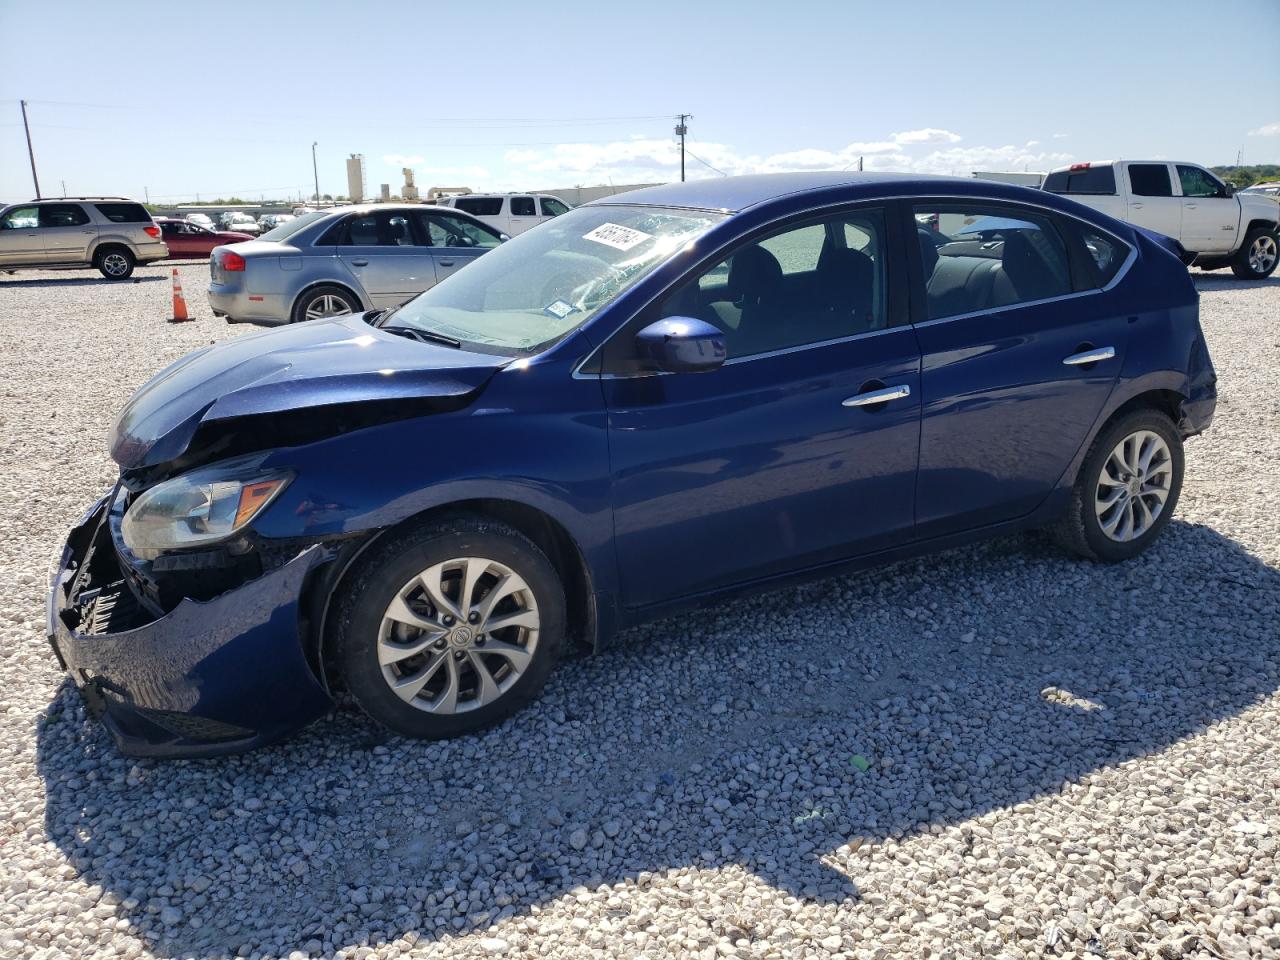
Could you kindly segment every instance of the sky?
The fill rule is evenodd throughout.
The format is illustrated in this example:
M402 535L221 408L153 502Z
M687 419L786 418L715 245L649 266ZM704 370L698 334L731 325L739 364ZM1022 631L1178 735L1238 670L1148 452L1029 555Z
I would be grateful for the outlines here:
M1044 170L1080 159L1169 158L1214 164L1280 162L1280 0L1017 0L838 0L665 2L417 3L371 0L178 3L0 0L0 202L34 196L19 103L26 99L43 194L116 194L167 202L202 197L288 198L312 193L314 141L321 193L346 194L345 157L363 153L369 192L385 181L398 193L401 167L413 167L418 185L522 190L663 181L680 177L675 115L689 113L686 164L689 178L790 170L863 168L968 175L975 170Z

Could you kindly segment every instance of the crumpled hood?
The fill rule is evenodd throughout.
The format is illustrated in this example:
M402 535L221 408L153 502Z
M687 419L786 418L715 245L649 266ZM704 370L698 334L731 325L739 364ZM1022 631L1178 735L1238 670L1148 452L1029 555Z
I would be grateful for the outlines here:
M288 326L241 337L191 353L160 372L138 390L118 416L109 439L111 457L124 469L154 466L182 455L200 424L234 418L315 408L321 417L325 406L364 401L433 397L459 398L479 389L510 358L421 343L372 328L356 315Z

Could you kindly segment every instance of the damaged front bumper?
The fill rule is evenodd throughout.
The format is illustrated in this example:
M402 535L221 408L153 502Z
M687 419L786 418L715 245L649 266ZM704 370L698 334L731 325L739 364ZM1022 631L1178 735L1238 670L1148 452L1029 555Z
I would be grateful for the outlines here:
M168 613L157 618L140 605L126 583L107 522L112 496L101 499L71 532L62 553L48 603L48 638L59 661L79 690L90 712L104 723L122 753L135 756L199 757L243 751L277 740L322 715L333 703L308 662L303 643L303 591L312 571L329 558L323 545L309 546L285 564L203 603L184 598Z

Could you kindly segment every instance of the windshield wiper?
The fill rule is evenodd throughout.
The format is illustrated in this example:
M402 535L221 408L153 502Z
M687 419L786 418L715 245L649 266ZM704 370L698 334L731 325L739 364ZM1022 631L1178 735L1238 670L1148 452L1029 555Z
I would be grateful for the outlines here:
M433 331L407 326L381 326L380 329L390 333L407 337L423 343L435 343L459 349L461 348L461 341Z

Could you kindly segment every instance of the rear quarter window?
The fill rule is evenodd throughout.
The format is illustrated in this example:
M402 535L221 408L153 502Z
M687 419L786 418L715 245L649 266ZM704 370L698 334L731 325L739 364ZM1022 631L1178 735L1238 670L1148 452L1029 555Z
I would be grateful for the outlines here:
M468 213L479 216L498 216L502 210L502 197L458 197L453 202L454 207Z
M98 203L94 205L99 212L110 221L118 223L144 223L151 222L151 216L142 204L126 202L122 203Z
M1100 166L1083 169L1059 171L1049 174L1044 184L1044 190L1058 194L1114 195L1116 191L1114 168L1110 166Z

